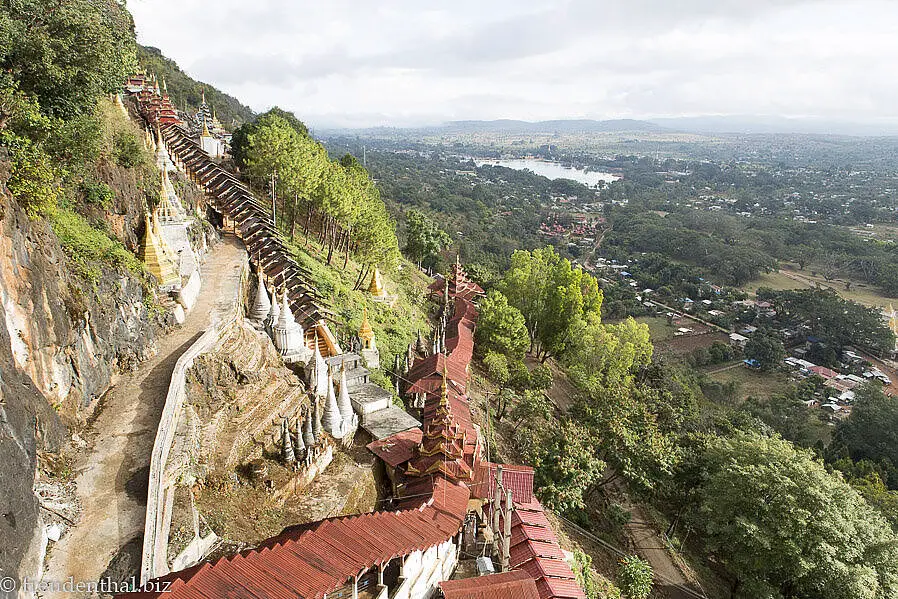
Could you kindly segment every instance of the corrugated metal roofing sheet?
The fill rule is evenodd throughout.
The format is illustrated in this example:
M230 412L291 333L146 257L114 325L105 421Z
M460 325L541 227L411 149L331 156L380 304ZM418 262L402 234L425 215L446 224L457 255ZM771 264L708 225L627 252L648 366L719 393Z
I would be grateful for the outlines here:
M438 479L433 484L431 496L416 508L395 512L381 512L331 519L287 530L254 549L164 577L160 580L174 581L168 593L130 593L127 599L139 599L143 597L167 597L171 599L209 599L221 597L304 599L321 599L325 594L343 586L352 577L371 567L417 550L423 550L449 540L460 530L467 511L469 492L465 486Z
M512 571L496 574L472 578L442 582L440 586L445 599L541 599L534 580L525 571Z

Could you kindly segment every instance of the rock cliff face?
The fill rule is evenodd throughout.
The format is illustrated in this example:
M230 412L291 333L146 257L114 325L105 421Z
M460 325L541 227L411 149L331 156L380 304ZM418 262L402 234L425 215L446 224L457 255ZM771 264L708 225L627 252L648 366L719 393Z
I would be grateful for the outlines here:
M42 469L42 455L59 451L71 440L73 431L93 413L117 372L126 371L153 353L157 334L173 323L171 315L146 296L146 283L132 273L107 267L96 285L79 278L68 266L68 257L46 220L29 218L5 187L6 168L0 155L0 324L0 575L33 575L40 566L46 522L34 491L37 473ZM91 216L104 219L110 231L132 250L138 245L138 224L146 204L144 186L137 173L112 167L98 173L117 193L111 211Z

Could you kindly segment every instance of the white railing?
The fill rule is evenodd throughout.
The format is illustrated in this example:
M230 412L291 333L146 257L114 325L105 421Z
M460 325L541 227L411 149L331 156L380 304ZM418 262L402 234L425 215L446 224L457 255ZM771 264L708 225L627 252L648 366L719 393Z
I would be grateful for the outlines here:
M175 365L154 442L150 465L145 526L142 554L140 581L142 587L149 579L168 573L168 566L166 562L168 535L162 530L165 524L166 486L163 480L167 463L185 398L186 375L195 358L213 348L226 330L239 319L245 282L248 274L247 265L245 261L233 306L225 318L209 326L200 338L195 342L180 356Z

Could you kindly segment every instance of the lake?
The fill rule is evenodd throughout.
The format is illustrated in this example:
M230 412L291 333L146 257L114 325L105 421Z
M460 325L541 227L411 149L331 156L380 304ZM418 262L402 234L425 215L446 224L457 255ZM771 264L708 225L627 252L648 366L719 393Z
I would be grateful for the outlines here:
M569 179L577 181L590 187L594 187L600 182L609 183L620 179L620 175L604 172L588 172L584 170L567 167L560 163L533 159L512 159L508 160L480 159L474 158L475 163L478 167L484 165L501 166L517 170L529 170L538 175L544 176L550 179Z

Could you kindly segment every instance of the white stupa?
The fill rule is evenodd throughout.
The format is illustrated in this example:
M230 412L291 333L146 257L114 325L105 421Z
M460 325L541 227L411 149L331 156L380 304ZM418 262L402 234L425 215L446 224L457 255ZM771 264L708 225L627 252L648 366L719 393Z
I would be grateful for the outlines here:
M290 308L288 294L284 289L278 318L272 329L272 334L275 345L285 362L307 362L312 355L310 350L305 345L303 328L295 319Z

